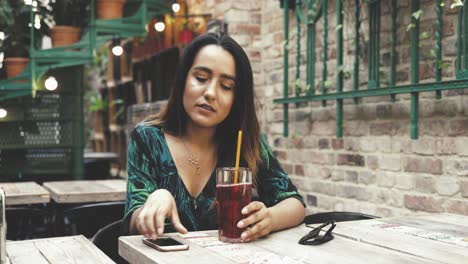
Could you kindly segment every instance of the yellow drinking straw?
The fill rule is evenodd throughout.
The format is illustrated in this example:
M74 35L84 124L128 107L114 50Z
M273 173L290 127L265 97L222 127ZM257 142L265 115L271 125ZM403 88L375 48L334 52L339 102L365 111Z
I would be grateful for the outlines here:
M234 184L237 184L238 180L238 172L239 168L240 154L242 138L242 130L239 130L238 135L237 149L236 154L235 171L234 180Z

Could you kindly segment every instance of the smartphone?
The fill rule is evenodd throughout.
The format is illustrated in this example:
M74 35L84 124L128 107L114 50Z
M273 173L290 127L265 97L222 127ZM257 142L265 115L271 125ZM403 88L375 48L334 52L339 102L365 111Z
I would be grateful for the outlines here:
M169 237L158 237L157 239L143 238L143 243L153 248L163 252L174 251L188 250L189 246Z

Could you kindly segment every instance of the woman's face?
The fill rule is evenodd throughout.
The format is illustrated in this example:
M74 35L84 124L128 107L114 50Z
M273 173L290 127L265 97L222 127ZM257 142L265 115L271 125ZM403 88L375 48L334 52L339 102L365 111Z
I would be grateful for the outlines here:
M229 115L234 101L235 77L236 74L235 61L232 55L221 47L216 45L207 45L201 49L195 57L194 62L187 75L183 97L183 105L185 110L189 117L189 122L196 126L205 128L217 126L220 123Z

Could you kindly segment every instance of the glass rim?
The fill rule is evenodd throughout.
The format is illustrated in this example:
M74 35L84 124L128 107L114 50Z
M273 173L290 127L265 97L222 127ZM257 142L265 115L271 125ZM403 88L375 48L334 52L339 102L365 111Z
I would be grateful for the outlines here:
M216 169L217 171L222 169L223 170L231 171L237 169L234 167L216 167ZM252 172L252 170L250 168L246 167L239 167L239 171L240 169L245 170L246 170L250 172Z

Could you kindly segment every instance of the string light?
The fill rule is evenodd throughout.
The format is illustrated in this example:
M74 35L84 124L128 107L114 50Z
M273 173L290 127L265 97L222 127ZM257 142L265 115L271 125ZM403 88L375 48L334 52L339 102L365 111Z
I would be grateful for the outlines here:
M7 116L7 112L4 108L0 108L0 118L5 118Z
M123 50L122 46L118 45L116 47L115 45L112 49L112 53L116 56L121 56L123 54Z
M174 13L178 13L176 12L180 11L180 5L178 3L174 3L172 6L172 9Z
M164 31L165 28L165 24L162 22L157 22L155 25L155 27L156 31L160 32Z
M51 76L47 78L45 82L45 88L50 91L53 91L57 89L58 85L58 83L55 77Z

